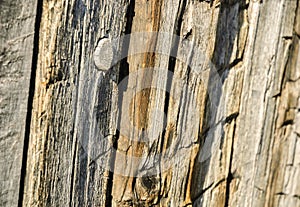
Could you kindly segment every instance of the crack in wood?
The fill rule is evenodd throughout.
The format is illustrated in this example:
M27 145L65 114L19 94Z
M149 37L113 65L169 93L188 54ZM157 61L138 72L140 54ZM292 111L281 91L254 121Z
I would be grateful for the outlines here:
M226 185L225 196L225 200L224 207L228 207L230 205L229 202L230 196L231 194L230 189L230 185L234 177L231 171L233 158L234 144L234 139L236 127L236 123L234 122L233 130L232 135L232 139L230 151L230 156L229 163L228 174L226 180Z
M23 206L25 183L26 174L27 162L29 143L31 130L31 123L33 108L32 110L33 105L35 89L35 84L37 67L39 50L39 38L40 34L39 32L41 23L43 4L43 0L38 0L37 2L36 9L36 13L34 31L33 49L30 81L27 108L26 123L25 127L24 142L23 148L22 163L20 179L19 196L18 201L18 205L19 207Z

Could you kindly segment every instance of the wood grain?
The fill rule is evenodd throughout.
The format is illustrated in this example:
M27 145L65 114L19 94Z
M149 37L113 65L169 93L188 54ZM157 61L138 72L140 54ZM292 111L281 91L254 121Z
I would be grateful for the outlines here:
M226 0L222 1L170 0L122 0L118 1L100 0L49 0L43 2L39 36L34 95L28 149L23 148L24 126L15 132L16 120L22 120L26 126L26 108L29 86L29 80L14 90L16 95L5 95L5 91L13 87L2 78L4 99L12 102L1 102L1 108L24 105L24 110L16 116L12 107L0 119L9 118L12 127L0 131L7 133L0 155L4 186L1 190L1 202L8 206L17 204L12 198L20 192L11 183L19 185L22 151L27 150L26 176L22 192L24 206L300 206L299 166L300 160L300 72L299 57L300 15L299 2L295 0ZM94 53L100 39L108 38L112 44L115 59L110 70L104 72L95 67ZM7 143L14 143L15 149L9 152ZM11 71L5 70L2 77L8 77ZM14 164L13 168L6 167L5 162ZM3 34L3 40L8 41L8 34ZM9 3L11 8L17 8L17 4ZM8 161L13 153L15 162ZM97 61L101 61L101 54L97 54ZM27 47L34 42L26 42ZM122 59L115 54L122 54ZM9 191L9 197L4 196Z
M17 206L20 198L19 191L22 191L22 185L20 185L23 181L25 171L27 138L29 134L30 112L31 110L30 97L34 94L30 92L30 80L32 76L34 57L34 42L36 15L36 11L37 1L33 0L18 1L8 1L4 0L0 2L0 85L0 206Z

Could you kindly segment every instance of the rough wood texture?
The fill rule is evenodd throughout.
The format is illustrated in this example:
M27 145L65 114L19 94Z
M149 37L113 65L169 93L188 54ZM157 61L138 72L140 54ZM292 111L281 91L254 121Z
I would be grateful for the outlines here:
M22 192L24 206L300 206L300 51L300 9L298 0L225 0L221 1L183 0L123 0L119 1L101 0L43 0L38 56L25 181ZM106 44L111 40L115 57L110 70L104 73L94 63L94 53L99 41L107 37ZM105 68L109 63L96 60L97 65ZM9 188L5 184L0 196ZM8 199L7 204L15 205L14 201ZM1 162L8 159L1 155ZM18 135L15 139L24 140ZM16 160L21 160L16 153ZM6 178L10 183L13 178Z
M28 112L28 106L30 81L32 70L32 64L34 48L34 28L36 17L36 0L18 0L14 1L6 0L1 0L0 3L0 206L18 206L20 182L22 178L21 174L23 153L24 143L26 135L26 127L29 126L30 119L26 120ZM29 103L29 110L31 105Z

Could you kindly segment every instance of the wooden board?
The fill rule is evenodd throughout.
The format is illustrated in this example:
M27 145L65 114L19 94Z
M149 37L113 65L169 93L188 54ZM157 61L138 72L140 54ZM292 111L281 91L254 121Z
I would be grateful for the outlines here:
M28 121L27 118L31 111L30 104L28 105L30 98L30 82L33 66L32 67L34 48L34 37L35 31L36 9L37 1L33 0L20 0L12 1L4 0L0 2L0 94L0 184L0 206L7 206L9 207L18 205L20 187L20 183L24 177L25 168L22 172L22 166L23 152L27 151L26 147L28 143L23 144L29 132L30 114Z
M25 181L21 191L24 206L300 206L299 168L300 158L300 76L299 53L300 10L298 1L276 0L253 1L247 0L206 1L186 0L123 0L119 1L101 0L52 0L43 2L40 26L33 102ZM7 159L9 151L5 150L3 155L0 160ZM16 153L15 158L21 167L21 160ZM109 46L106 51L103 45Z

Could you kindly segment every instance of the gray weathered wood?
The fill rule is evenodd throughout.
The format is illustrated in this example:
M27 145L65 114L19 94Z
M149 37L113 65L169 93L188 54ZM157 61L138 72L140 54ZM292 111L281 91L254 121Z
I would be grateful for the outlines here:
M14 1L4 0L0 2L0 93L0 206L14 207L18 205L20 183L24 142L28 100L32 65L34 31L34 27L36 16L36 5L37 1L33 0L18 0Z

